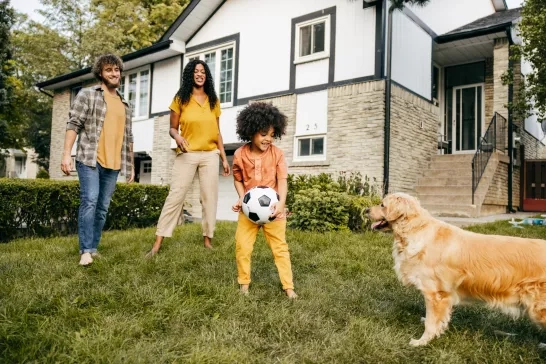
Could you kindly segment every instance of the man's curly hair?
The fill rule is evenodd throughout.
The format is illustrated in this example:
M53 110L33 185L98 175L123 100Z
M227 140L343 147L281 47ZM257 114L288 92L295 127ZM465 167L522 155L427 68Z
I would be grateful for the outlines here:
M267 132L272 126L274 130L274 138L280 139L285 133L287 122L287 117L276 107L269 103L261 102L256 102L249 105L240 112L237 117L236 132L241 141L246 142L250 142L255 134L261 132Z
M214 83L212 75L208 66L204 61L197 59L189 61L183 70L182 81L182 85L175 97L181 106L187 105L191 97L194 85L194 71L197 64L201 64L204 67L206 78L204 85L204 92L208 97L210 109L213 110L218 102L218 98L214 87Z
M124 67L123 62L119 56L112 54L105 54L97 57L92 67L92 72L97 80L102 81L101 73L104 66L109 65L113 65L119 67L121 73Z

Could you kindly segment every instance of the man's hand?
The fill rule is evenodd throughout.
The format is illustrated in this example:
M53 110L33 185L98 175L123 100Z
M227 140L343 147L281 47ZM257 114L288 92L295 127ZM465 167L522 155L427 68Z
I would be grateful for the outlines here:
M239 198L237 202L232 206L232 210L235 212L239 212L241 210L242 202L242 198Z
M68 154L63 154L63 156L61 164L61 169L65 175L70 176L70 172L72 169L72 157Z
M131 174L127 179L127 183L132 183L134 180L135 175L134 166L131 170Z

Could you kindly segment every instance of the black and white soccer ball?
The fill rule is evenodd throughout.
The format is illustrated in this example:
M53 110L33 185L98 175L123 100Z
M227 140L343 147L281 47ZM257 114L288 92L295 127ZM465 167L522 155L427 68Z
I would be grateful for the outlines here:
M279 196L274 189L266 186L258 186L249 190L244 196L242 202L242 211L254 224L262 225L274 220L274 218L269 219L274 210L272 208L273 204L279 201Z

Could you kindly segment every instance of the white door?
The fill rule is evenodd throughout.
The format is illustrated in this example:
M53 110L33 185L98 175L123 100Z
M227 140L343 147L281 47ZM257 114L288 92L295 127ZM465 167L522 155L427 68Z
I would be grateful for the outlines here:
M484 84L476 84L472 85L467 85L453 88L452 137L453 145L452 150L454 154L473 153L476 151L479 141L484 131Z
M146 184L150 184L151 182L152 162L151 160L143 160L145 161L141 161L140 168L140 174L139 183Z

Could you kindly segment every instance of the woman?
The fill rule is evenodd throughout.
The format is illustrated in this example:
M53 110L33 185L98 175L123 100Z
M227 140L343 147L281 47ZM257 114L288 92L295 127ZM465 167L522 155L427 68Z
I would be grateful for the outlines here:
M219 166L218 154L222 160L223 171L222 175L227 177L230 173L230 168L227 160L219 127L220 103L215 91L212 76L206 63L200 60L191 60L184 69L182 85L170 105L170 135L176 142L178 147L173 169L169 194L165 202L157 225L156 238L148 257L155 255L159 251L164 237L171 237L173 231L182 212L184 200L194 178L196 172L198 172L200 187L200 198L202 206L202 226L205 248L212 248L212 240L215 228L218 196Z

